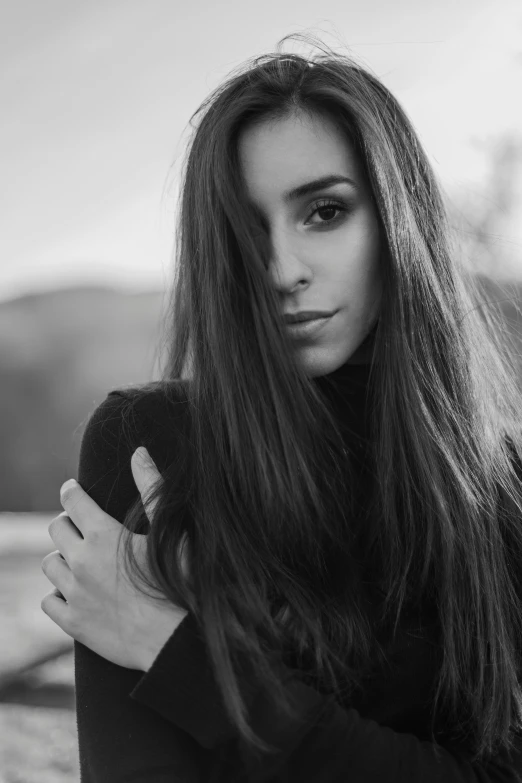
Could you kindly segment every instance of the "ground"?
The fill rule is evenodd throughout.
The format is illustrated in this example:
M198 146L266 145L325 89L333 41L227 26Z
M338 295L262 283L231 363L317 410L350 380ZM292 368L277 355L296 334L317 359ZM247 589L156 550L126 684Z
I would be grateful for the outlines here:
M0 648L0 783L79 783L79 775L74 686L74 668L71 639L42 612L39 602L53 587L40 569L41 558L55 549L46 529L53 515L30 515L0 514L0 609L2 644Z

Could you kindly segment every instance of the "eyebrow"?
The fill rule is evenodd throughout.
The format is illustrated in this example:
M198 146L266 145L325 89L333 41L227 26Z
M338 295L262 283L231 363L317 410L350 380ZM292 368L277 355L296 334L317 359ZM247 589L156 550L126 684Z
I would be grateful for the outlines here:
M286 192L283 196L284 201L288 203L325 188L341 183L348 184L356 189L358 187L354 181L345 176L332 174L302 184Z

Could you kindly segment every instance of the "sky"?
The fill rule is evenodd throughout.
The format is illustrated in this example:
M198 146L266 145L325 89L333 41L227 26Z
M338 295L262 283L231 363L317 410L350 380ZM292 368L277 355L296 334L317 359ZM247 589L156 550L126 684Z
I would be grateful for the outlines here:
M177 172L186 148L191 114L228 73L250 57L276 50L279 39L291 33L313 32L331 47L346 49L390 87L412 119L446 192L487 197L488 150L505 134L522 134L522 33L522 7L519 0L397 0L331 0L325 5L309 0L266 0L258 4L240 1L184 3L179 0L15 0L0 0L0 172L0 301L28 293L83 284L107 284L132 290L165 289L172 277ZM506 227L507 239L522 259L522 175L517 186L521 213ZM303 44L289 42L284 51L303 51Z

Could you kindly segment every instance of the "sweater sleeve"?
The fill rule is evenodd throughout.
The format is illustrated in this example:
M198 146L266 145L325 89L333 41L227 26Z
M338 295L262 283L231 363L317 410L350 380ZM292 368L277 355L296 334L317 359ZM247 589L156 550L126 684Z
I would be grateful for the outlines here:
M189 614L166 643L149 669L131 693L132 698L149 706L194 737L202 747L217 752L211 780L224 780L223 774L242 770L249 782L306 781L310 783L494 783L522 782L522 742L509 754L504 751L481 763L471 763L465 750L455 745L441 745L418 739L414 734L400 733L361 716L356 709L343 709L332 696L322 694L299 680L292 671L281 664L285 685L299 710L300 719L292 725L281 716L248 674L246 667L239 672L239 683L244 693L252 730L279 750L276 755L253 761L245 752L234 727L227 715L213 676L202 633L193 615Z
M325 695L299 681L294 672L282 667L284 682L299 709L300 718L291 724L275 711L274 706L257 685L246 663L239 676L252 729L280 752L255 763L247 753L225 711L199 626L190 613L167 641L146 674L117 666L75 641L76 706L82 783L157 783L231 781L277 781L365 783L452 782L522 781L522 750L499 754L485 763L471 764L462 748L423 741L412 734L400 733L363 716L356 709L340 707L332 696ZM113 391L90 418L81 445L78 481L103 510L120 522L138 495L129 462L134 449L145 443L161 473L166 466L166 455L159 446L156 453L138 418L134 417L125 395ZM127 431L122 422L133 422Z
M205 779L202 772L207 754L187 732L169 722L156 711L138 703L129 696L141 676L141 672L115 665L79 642L74 641L76 713L81 783L194 783ZM154 447L146 436L156 433L143 433L141 423L130 404L131 392L113 391L91 414L84 431L80 451L78 481L83 488L106 513L121 522L133 502L140 497L133 478L130 463L131 454L140 445L146 445L162 473L167 463L168 450L161 447L161 428ZM153 404L156 412L160 406Z

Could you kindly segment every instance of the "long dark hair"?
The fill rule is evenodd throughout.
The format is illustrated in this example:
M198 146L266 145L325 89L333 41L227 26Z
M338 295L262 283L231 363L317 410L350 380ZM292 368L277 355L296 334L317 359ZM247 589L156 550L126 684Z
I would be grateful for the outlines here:
M168 399L182 408L188 428L179 433L177 450L150 498L155 502L154 523L147 537L147 575L139 570L126 536L126 563L141 589L157 590L197 616L226 707L243 740L259 752L273 752L251 729L236 678L238 656L245 658L281 710L294 714L280 682L277 660L283 650L297 651L323 691L344 698L360 687L363 669L384 654L376 642L361 576L361 564L372 558L382 573L383 617L393 618L394 630L412 596L427 596L438 609L443 651L433 711L443 714L447 734L465 740L474 760L511 745L520 721L519 653L522 639L521 600L518 571L522 562L521 477L516 468L522 449L516 363L503 337L500 309L480 306L482 294L474 277L457 259L439 186L408 117L381 81L350 58L319 45L323 52L311 57L276 52L247 61L203 102L184 167L177 232L177 260L166 334L167 354L161 380L139 388L138 398L160 385ZM270 244L265 225L247 198L238 159L238 133L252 124L295 112L329 117L353 145L369 184L379 221L382 243L383 298L374 337L370 376L376 392L372 420L376 483L373 519L366 533L367 551L357 552L352 461L331 409L314 382L298 364L280 318L282 305L269 281ZM123 530L146 532L149 527L139 498L125 517ZM178 554L186 533L191 578L185 579Z

